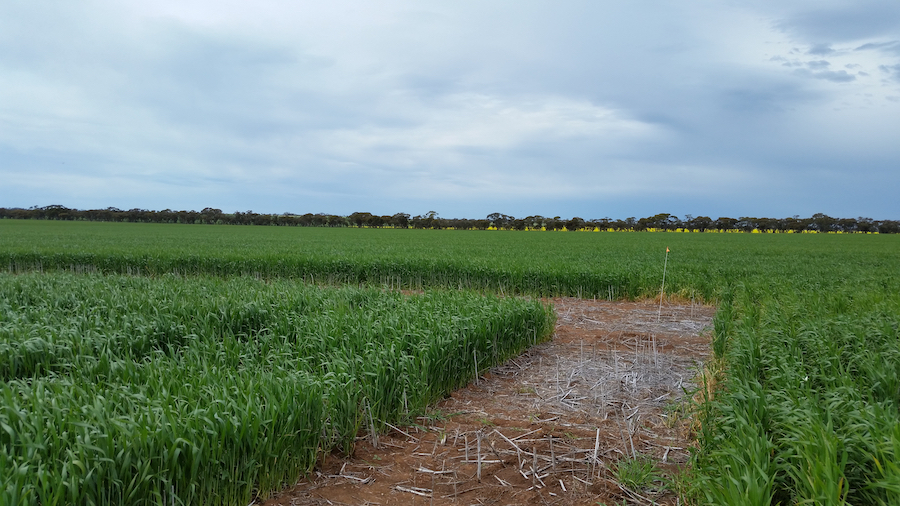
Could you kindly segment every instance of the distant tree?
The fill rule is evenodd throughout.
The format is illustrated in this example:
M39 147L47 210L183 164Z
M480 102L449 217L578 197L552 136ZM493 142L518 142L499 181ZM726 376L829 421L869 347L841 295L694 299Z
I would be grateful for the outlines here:
M405 213L397 213L390 217L390 224L395 227L402 228L408 228L409 224L410 215Z
M623 221L624 227L622 230L638 230L638 220L634 217L628 217Z
M610 227L617 231L623 231L628 229L628 227L625 221L621 219L615 219L617 220L612 220L610 223Z
M737 219L726 217L720 217L716 220L715 225L718 230L732 230L736 228L736 224L739 223Z
M663 213L652 216L639 219L636 224L635 229L640 230L652 229L661 230L673 230L680 227L682 223L678 218L666 213Z
M858 223L856 219L850 218L838 219L836 223L836 228L841 231L846 233L850 233L858 231Z
M520 219L500 213L491 213L486 219L476 220L461 218L447 219L439 217L435 211L411 218L407 213L380 216L365 212L356 212L348 216L308 213L301 216L290 213L277 214L261 214L250 211L224 214L221 210L207 207L201 211L164 209L160 211L133 208L126 211L114 207L84 210L70 209L59 204L41 207L0 209L0 219L30 219L147 222L156 223L221 224L340 227L355 226L381 227L389 225L400 228L467 229L485 229L491 226L506 229L582 230L586 229L641 230L649 229L670 230L681 228L704 231L708 229L754 231L782 231L859 232L900 233L900 222L893 220L876 221L869 217L849 218L833 218L820 212L803 220L797 216L782 219L745 217L738 219L723 217L713 220L706 216L686 215L683 221L665 212L638 220L633 217L614 220L607 218L586 221L578 216L564 221L558 216L551 218L535 215Z
M589 222L592 228L597 228L600 230L606 230L612 227L612 221L609 217L605 217L600 219L594 219Z
M571 231L575 231L583 229L585 224L585 220L579 217L573 217L573 218L565 222L565 226L566 230Z
M665 222L664 227L667 230L675 230L683 228L684 224L677 216L673 215L669 215Z
M515 230L525 230L528 225L525 219L513 219L509 224L509 228Z
M544 223L545 223L545 227L549 230L557 231L564 229L565 223L561 220L559 216L554 216L556 217L546 219Z
M861 232L872 232L876 231L877 227L872 218L863 217L859 217L857 220L857 229Z
M441 220L435 211L430 211L424 215L417 215L411 219L411 223L414 228L422 229L431 228L444 228Z
M349 226L349 221L346 217L342 216L334 215L326 215L327 225L330 227L341 228Z
M127 211L121 213L122 217L122 221L131 222L147 222L149 221L148 217L150 213L150 211L144 209L134 208Z
M55 220L65 220L69 219L72 211L66 207L61 205L50 205L36 210L42 219Z
M756 221L756 228L761 232L765 232L771 230L778 230L780 224L779 220L771 218L761 218Z
M795 215L792 217L782 220L782 226L783 230L787 230L795 232L800 232L806 229L808 224L808 220L800 219L798 215Z
M482 219L484 220L473 220L472 223L472 228L474 228L477 230L485 230L489 227L490 227L491 222L486 219Z
M821 213L815 213L812 217L809 227L811 230L815 230L821 232L827 232L834 231L836 223L836 219Z
M299 222L301 226L321 226L325 223L317 223L316 215L311 213L307 213L299 217Z
M508 228L511 221L515 219L513 216L508 216L504 214L500 213L490 213L486 218L494 227L499 228Z
M749 232L757 228L758 219L751 217L740 217L735 225L739 229L744 232Z
M685 224L686 228L703 232L713 227L714 226L714 222L710 217L706 216L699 216L697 217L693 217L687 220Z
M539 215L534 215L532 216L527 216L524 220L526 227L533 229L540 229L545 226L545 218Z
M286 212L273 218L273 224L279 226L296 226L298 223L298 216L292 213Z
M900 222L892 220L884 220L879 222L878 223L878 229L879 233L886 234L893 234L900 233Z
M358 227L370 226L373 216L371 213L365 212L353 212L348 218L351 224Z
M200 213L201 221L207 224L215 224L222 218L223 214L222 210L208 207L203 209Z
M275 221L275 216L268 214L260 214L254 213L250 222L254 225L265 226L270 225L274 225Z

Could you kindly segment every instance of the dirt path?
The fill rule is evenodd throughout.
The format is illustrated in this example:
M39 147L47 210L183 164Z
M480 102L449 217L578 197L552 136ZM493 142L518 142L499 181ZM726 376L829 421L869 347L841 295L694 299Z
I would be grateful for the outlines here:
M684 389L692 389L691 380L709 352L709 329L713 307L664 305L660 317L657 305L562 298L552 300L559 315L555 337L498 367L436 405L428 418L419 418L419 426L397 427L388 434L360 440L352 459L328 456L314 475L265 503L269 506L304 505L365 505L414 504L423 505L521 504L538 505L561 504L675 504L675 496L660 479L650 479L628 486L620 482L616 469L644 455L654 461L658 473L669 474L688 460L689 422L682 414ZM639 465L633 465L636 480L642 476Z

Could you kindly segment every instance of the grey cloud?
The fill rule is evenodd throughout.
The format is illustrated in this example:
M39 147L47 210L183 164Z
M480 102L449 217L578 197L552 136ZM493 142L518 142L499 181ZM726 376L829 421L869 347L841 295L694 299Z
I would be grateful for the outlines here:
M822 71L814 72L804 69L796 69L795 73L802 76L831 81L834 82L848 82L856 80L856 76L849 74L846 70L834 71Z
M830 62L823 60L817 61L810 61L806 63L809 68L815 70L821 70L826 68L830 66Z
M251 137L274 132L303 120L308 115L329 118L320 114L327 101L312 92L298 93L290 89L319 74L330 65L329 61L308 57L292 49L250 40L239 40L223 35L192 32L177 26L168 26L156 37L154 50L141 52L140 48L131 48L140 59L122 70L133 85L122 91L138 104L153 111L155 115L184 126L195 126L216 130L228 130Z
M831 48L830 44L820 43L821 44L816 44L811 47L807 52L807 54L816 55L825 55L836 52Z
M784 93L786 90L782 87L757 86L753 88L740 88L722 91L720 95L720 103L727 110L743 114L752 113L778 113L786 111L786 105Z
M834 82L847 82L854 81L857 77L848 73L844 70L840 70L838 71L825 71L813 73L815 78L827 80Z
M864 44L854 49L856 51L873 50L877 50L895 54L900 55L900 41L893 41L878 43L870 43Z
M881 71L887 73L891 78L895 80L900 81L900 64L896 64L894 65L880 65L879 68Z
M777 55L770 58L769 61L778 62L782 62L781 65L787 67L794 67L803 66L804 64L797 60L789 60L781 55Z
M817 4L816 10L809 10L792 15L777 24L782 30L810 39L820 41L826 40L832 42L850 41L896 33L900 26L900 2L892 2L877 0L857 0L835 7L828 7ZM813 47L827 46L827 44L820 43Z

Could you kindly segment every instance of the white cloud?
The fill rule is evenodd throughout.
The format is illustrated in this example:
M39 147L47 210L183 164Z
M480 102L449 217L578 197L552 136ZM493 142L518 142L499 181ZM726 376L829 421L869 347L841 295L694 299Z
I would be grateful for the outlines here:
M421 153L423 157L438 158L470 150L492 150L509 151L532 144L549 144L582 140L612 153L622 149L622 142L638 142L653 137L657 130L655 126L625 117L619 112L585 102L559 97L499 97L477 94L466 93L445 96L434 103L422 103L414 97L393 97L392 101L409 124L394 126L375 125L325 132L320 144L324 146L333 146L341 153L358 153L358 157L364 160L380 151L393 151L400 150ZM415 164L421 164L426 160L411 160Z

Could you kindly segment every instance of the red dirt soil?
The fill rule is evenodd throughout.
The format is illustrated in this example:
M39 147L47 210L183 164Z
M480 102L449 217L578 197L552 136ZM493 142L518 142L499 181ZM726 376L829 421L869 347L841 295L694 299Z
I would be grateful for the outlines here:
M621 504L677 504L676 495L659 479L629 487L617 480L616 466L638 454L652 459L660 475L672 475L689 460L691 419L686 414L684 392L696 388L692 381L709 354L709 326L715 309L708 306L663 304L662 310L654 303L612 302L559 298L551 300L559 316L554 337L491 371L439 403L414 426L393 427L388 434L361 437L351 458L327 454L312 475L263 503L267 506L310 505L480 505Z

